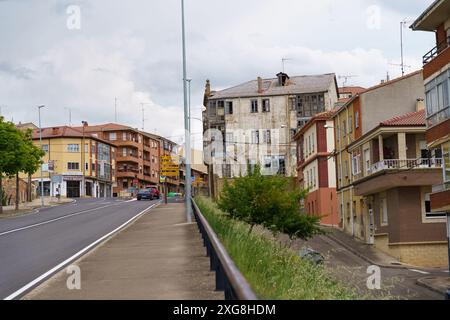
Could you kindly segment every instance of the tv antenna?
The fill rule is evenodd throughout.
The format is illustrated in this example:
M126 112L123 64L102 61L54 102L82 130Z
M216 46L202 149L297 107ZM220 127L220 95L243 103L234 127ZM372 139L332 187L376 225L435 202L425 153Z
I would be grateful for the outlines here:
M407 20L406 18L401 21L400 22L400 39L401 57L401 65L400 63L402 75L403 77L405 72L404 67L405 69L404 60L404 55L403 36L403 30L408 23L412 23L414 21L410 20Z
M345 87L348 81L348 79L354 78L359 76L355 75L341 75L343 76L338 76L338 79L344 79L344 81L342 83L342 87Z
M282 60L282 72L285 73L285 62L287 61L294 60L290 58L284 58L284 57L280 60Z

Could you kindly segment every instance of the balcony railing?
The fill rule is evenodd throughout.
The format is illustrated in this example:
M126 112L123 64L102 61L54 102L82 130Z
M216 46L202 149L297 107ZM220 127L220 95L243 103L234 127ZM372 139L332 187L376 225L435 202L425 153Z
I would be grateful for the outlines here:
M376 163L371 166L369 174L373 174L380 171L386 170L397 169L395 170L404 169L413 169L436 168L442 168L443 160L442 158L433 158L429 159L425 158L423 159L386 159L382 161Z
M450 118L450 106L448 106L431 115L427 117L427 123L428 127L431 127Z
M423 63L424 65L428 63L434 59L436 57L444 50L448 47L450 46L450 35L446 40L442 42L428 52L423 56Z

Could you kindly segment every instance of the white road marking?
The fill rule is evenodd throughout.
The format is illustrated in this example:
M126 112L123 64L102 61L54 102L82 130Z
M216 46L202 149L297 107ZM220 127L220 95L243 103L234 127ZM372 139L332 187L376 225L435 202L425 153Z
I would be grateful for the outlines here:
M93 242L67 259L60 263L37 278L27 284L18 290L3 299L6 300L10 300L14 299L28 290L60 269L71 262L79 257L98 244L107 238L123 228L133 221L141 216L156 205L161 203L160 201L148 207L134 216L124 223L112 231Z
M113 206L120 204L121 203L115 203L117 204L110 205L106 205L99 207L78 212L77 212L63 216L38 223L15 229L7 231L0 233L0 236L3 236L12 233L32 228L36 227L50 223L64 219L74 216L76 216L85 213L94 211L108 207ZM134 200L130 200L129 202L133 201Z
M419 273L424 274L430 274L430 273L425 271L414 269L408 269L408 270Z

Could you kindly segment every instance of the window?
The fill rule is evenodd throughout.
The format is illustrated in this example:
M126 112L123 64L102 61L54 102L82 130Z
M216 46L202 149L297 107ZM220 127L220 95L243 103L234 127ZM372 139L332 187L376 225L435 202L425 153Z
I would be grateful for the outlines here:
M86 171L89 170L89 164L87 163L85 163L85 169Z
M351 114L348 119L348 127L349 133L352 133L353 125L353 120Z
M450 142L445 142L447 143L442 144L442 149L443 165L444 175L443 173L444 179L444 183L446 184L450 184Z
M251 100L251 113L258 113L258 101L256 100Z
M315 135L316 134L312 133L312 140L311 138L312 142L312 151L310 152L314 153L315 151Z
M355 128L359 128L359 111L356 111L355 116Z
M93 172L95 172L96 168L95 170L95 163L92 163L91 166Z
M262 111L265 112L270 112L270 100L268 99L263 99L262 102Z
M127 148L122 148L122 156L125 157L127 156Z
M87 153L89 152L89 144L85 144L85 151L84 149L85 153Z
M314 167L312 170L313 176L312 181L313 179L312 183L313 181L313 187L316 187L316 171Z
M75 162L68 162L68 170L79 170L79 163Z
M343 137L344 135L344 138L347 133L347 124L345 120L342 122Z
M439 219L446 218L446 212L433 212L431 209L430 193L426 193L424 196L424 197L425 217L428 219Z
M42 150L46 153L50 152L49 151L49 145L48 144L44 144L43 146L42 144Z
M290 129L290 135L291 139L296 135L297 131L296 129Z
M450 117L450 71L447 70L429 82L425 85L426 99L426 108L428 121L428 125L430 126L440 122Z
M229 115L232 114L233 114L233 102L231 101L227 101L225 104L225 114Z
M370 158L370 149L366 149L365 151L364 149L364 159L366 174L370 172L371 170L370 165L371 167Z
M297 126L298 128L302 128L308 121L307 119L301 119L303 120L298 120L297 122Z
M340 139L341 134L339 124L336 128L336 134L337 140L339 143Z
M217 106L216 101L210 101L209 104L209 116L214 117L216 116L217 112ZM166 142L163 143L166 144Z
M225 139L225 143L228 144L232 144L234 142L233 139L234 141L233 136L234 138L233 133L228 132L227 134L226 132Z
M271 142L271 130L264 130L263 142L267 144L270 144Z
M259 144L259 130L254 130L256 131L252 131L251 136L251 140L252 144Z
M72 153L76 153L80 151L79 148L79 144L68 144L67 147L67 151Z
M353 175L356 175L360 173L360 156L359 154L355 154L352 158L352 170Z
M381 200L380 198L380 209L381 225L383 226L387 226L388 224L388 215L387 206L387 202L386 198L382 198Z
M114 141L118 140L117 139L117 134L115 132L111 132L110 134L109 132L109 140Z

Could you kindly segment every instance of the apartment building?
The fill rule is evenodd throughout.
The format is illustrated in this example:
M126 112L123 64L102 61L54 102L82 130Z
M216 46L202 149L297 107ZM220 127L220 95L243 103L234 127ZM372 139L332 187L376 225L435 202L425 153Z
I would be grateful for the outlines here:
M384 120L423 108L424 91L422 77L422 71L417 71L399 78L388 81L367 89L353 97L347 102L332 116L334 123L336 172L337 180L337 189L339 224L344 231L362 240L366 240L366 231L363 227L362 207L363 203L361 196L356 195L354 191L354 180L351 155L348 149L349 145L380 124Z
M205 159L210 165L210 176L216 175L220 177L235 177L241 174L245 175L247 170L247 163L254 165L259 163L262 168L263 174L278 174L295 177L297 164L296 153L296 144L292 137L316 114L333 108L338 99L338 92L335 74L310 75L290 77L284 73L278 73L276 78L264 79L260 78L220 91L211 91L209 80L207 83L205 93L203 118L205 137L204 145Z
M351 169L353 200L359 202L357 208L361 211L356 214L353 220L355 235L405 263L429 267L439 267L447 265L446 222L446 212L432 212L430 205L431 186L441 181L442 159L438 153L430 152L425 141L426 124L425 119L425 110L421 109L386 120L348 145L347 149L351 159Z
M42 148L45 152L43 160L43 184L45 196L55 196L59 194L60 196L73 198L84 197L110 197L112 194L112 187L115 182L116 159L116 147L111 143L93 135L83 130L65 126L42 129ZM39 195L41 191L40 184L41 179L40 170L32 176L32 180L38 187L37 191ZM34 143L40 146L40 129L34 129L32 137Z
M337 204L335 159L333 156L335 145L334 131L332 129L333 125L333 121L331 117L334 113L334 110L326 112L320 113L316 115L303 127L299 131L294 137L297 145L297 176L299 184L301 188L308 189L308 193L304 201L304 206L307 213L311 215L316 215L321 217L321 224L331 226L337 227L339 222Z
M447 211L450 220L450 0L437 0L432 3L417 19L411 26L412 30L431 32L435 32L436 45L423 56L423 79L425 87L426 97L426 113L427 123L426 142L430 148L440 149L444 159L442 175L443 179L433 187L433 192L430 197L432 210L438 212Z

